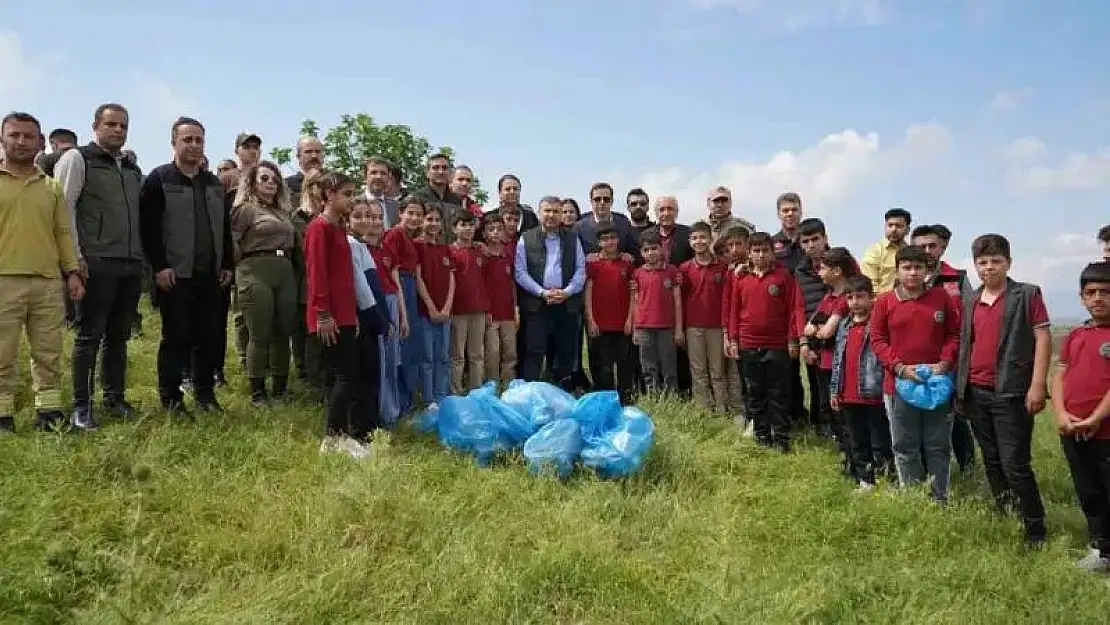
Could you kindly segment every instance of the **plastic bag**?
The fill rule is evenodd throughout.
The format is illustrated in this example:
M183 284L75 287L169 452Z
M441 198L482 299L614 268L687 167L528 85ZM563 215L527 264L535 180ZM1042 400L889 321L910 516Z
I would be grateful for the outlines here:
M438 432L439 414L439 407L434 405L420 414L415 420L415 427L419 432L426 433Z
M474 455L479 463L484 466L490 462L495 454L504 448L503 442L500 438L490 411L484 410L480 402L469 396L449 396L439 403L438 416L438 432L441 443L449 448Z
M950 375L934 375L929 365L918 365L915 370L917 377L925 381L920 383L909 379L899 378L895 384L897 393L906 403L923 410L933 410L948 403L954 391L954 384Z
M546 425L528 439L524 446L524 455L532 472L539 473L546 467L553 467L560 478L565 478L569 476L583 446L583 441L579 424L571 419L558 419Z
M536 432L537 428L529 418L519 412L497 397L495 383L491 382L470 392L468 396L475 401L491 420L494 428L505 448L519 448Z
M539 428L554 420L569 417L576 401L571 394L551 384L544 382L528 382L518 379L510 382L507 389L501 396L501 400L531 421L535 427Z
M621 412L618 425L613 429L603 433L599 436L586 439L581 455L583 464L594 469L600 477L607 479L623 478L633 474L640 470L654 442L654 424L647 414L635 407L626 407Z
M588 393L577 400L571 414L571 418L578 422L585 437L597 436L616 427L619 423L622 409L617 391L600 391Z

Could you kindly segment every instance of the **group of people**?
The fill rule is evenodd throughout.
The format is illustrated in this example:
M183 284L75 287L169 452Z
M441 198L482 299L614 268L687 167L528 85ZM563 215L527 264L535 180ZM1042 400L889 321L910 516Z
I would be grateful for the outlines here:
M245 131L235 139L236 156L209 169L204 125L182 116L169 129L174 160L143 174L125 147L130 117L123 105L105 104L95 110L91 143L78 147L75 133L59 128L47 140L33 115L12 112L3 119L0 175L0 432L14 432L20 336L27 331L33 366L36 429L96 429L93 386L99 353L104 412L131 418L136 411L126 399L127 343L146 275L163 324L158 356L158 389L164 410L187 416L183 380L190 378L195 410L220 411L215 388L224 379L228 317L233 319L240 362L255 406L262 408L288 395L291 358L304 385L326 397L326 430L322 448L364 457L374 431L491 380L547 379L569 390L616 390L625 403L651 390L689 396L708 411L730 416L761 445L788 452L793 429L806 425L837 442L846 475L865 492L885 473L905 487L927 482L933 499L947 501L951 454L962 469L974 463L976 441L996 504L1020 514L1030 545L1045 540L1044 507L1030 462L1034 419L1049 398L1081 506L1089 522L1091 548L1080 567L1110 571L1110 225L1098 232L1106 257L1082 270L1080 297L1091 318L1064 339L1053 374L1050 320L1039 287L1010 279L1011 247L1001 234L984 234L973 240L972 256L980 287L942 260L952 235L945 225L916 225L904 208L886 211L883 238L857 258L847 248L831 246L824 221L804 217L802 197L786 192L775 200L780 228L773 235L734 215L728 187L710 189L705 219L680 225L678 199L633 189L624 196L627 215L613 211L617 196L608 182L591 186L587 212L574 199L544 196L534 210L520 202L522 181L509 173L497 180L498 206L486 212L472 199L473 171L440 153L427 158L425 188L402 190L403 171L382 157L368 158L360 181L325 167L325 147L313 136L297 142L298 173L285 179L277 165L261 159L261 137ZM917 408L894 391L897 378L923 383L923 370L954 379L955 397L932 410ZM74 302L73 411L66 418L59 384L66 300Z

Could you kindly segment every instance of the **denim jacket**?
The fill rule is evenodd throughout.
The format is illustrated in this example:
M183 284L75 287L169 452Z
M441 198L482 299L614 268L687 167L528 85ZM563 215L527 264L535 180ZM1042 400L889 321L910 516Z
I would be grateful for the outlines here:
M865 327L863 344L860 356L859 377L855 382L857 386L858 396L863 399L879 399L883 397L883 380L884 372L881 364L871 349L870 340L870 327L869 322ZM848 317L841 321L837 331L830 387L830 394L838 397L842 396L844 363L848 333L853 324L852 318Z

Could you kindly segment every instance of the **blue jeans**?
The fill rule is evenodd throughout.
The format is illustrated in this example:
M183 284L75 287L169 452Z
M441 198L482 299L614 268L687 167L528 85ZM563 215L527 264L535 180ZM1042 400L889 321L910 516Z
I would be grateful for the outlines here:
M380 402L381 417L384 424L391 426L397 422L400 412L400 407L398 395L398 377L400 358L399 317L398 296L394 294L386 295L386 302L394 329L389 336L379 336L381 359L381 379Z
M403 296L410 329L409 337L400 341L399 368L397 375L398 385L397 401L400 414L408 412L413 406L415 393L421 389L420 384L421 373L424 356L424 341L421 333L422 325L419 315L417 301L418 299L415 276L406 272L399 272L400 282L399 287Z
M943 501L947 500L950 472L951 438L953 416L949 404L944 404L933 410L923 410L912 406L895 393L892 398L893 410L890 415L893 448L899 480L903 487L915 485L923 482L927 474L933 477L932 495L935 500Z
M444 323L434 323L422 314L419 318L424 342L424 356L422 370L422 384L423 398L426 403L442 401L450 392L450 320Z

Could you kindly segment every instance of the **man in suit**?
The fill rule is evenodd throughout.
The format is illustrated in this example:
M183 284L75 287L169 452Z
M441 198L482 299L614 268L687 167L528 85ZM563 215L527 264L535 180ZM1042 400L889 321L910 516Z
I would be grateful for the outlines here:
M662 254L668 263L676 267L693 258L694 254L689 242L690 227L676 222L679 209L677 198L673 196L661 196L655 202L656 225L644 231L657 233L662 244ZM690 393L692 382L690 374L688 354L684 348L679 348L677 352L678 360L678 374L679 390L684 396Z
M365 185L365 193L367 198L379 201L383 208L383 215L384 225L386 229L393 227L399 223L398 198L390 197L389 191L392 185L391 174L392 165L389 161L379 156L371 156L366 162L364 167Z

